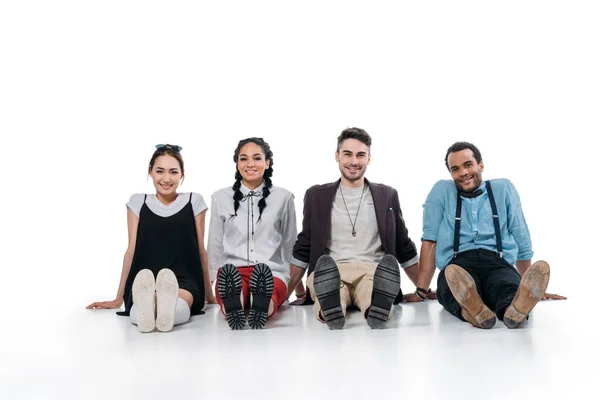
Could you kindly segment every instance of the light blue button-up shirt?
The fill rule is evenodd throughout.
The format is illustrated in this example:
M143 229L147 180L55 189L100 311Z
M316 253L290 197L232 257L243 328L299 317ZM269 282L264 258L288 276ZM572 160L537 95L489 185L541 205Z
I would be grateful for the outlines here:
M437 242L436 249L436 267L441 270L449 264L453 256L454 231L457 201L457 188L454 182L450 180L441 180L435 184L429 194L423 207L423 234L422 239ZM533 256L532 245L529 231L522 210L519 195L513 184L508 179L494 179L490 181L498 211L504 259L513 266L517 260L530 260ZM496 240L491 207L487 190L484 182L481 187L483 194L474 198L462 198L462 207L459 252L474 249L484 249L497 251Z

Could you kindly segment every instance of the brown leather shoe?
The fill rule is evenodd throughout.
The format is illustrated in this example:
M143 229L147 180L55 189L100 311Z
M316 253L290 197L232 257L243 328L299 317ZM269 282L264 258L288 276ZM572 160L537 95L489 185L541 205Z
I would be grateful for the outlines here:
M527 317L531 311L544 295L549 282L550 272L550 268L547 262L543 261L537 261L527 270L521 280L519 287L511 304L506 310L503 319L504 324L509 328L517 328Z
M454 297L462 308L461 313L464 319L471 323L474 326L483 329L490 329L495 325L496 319L493 313L483 302L477 291L476 285L469 273L459 266L455 264L451 264L445 268L445 276L449 287Z

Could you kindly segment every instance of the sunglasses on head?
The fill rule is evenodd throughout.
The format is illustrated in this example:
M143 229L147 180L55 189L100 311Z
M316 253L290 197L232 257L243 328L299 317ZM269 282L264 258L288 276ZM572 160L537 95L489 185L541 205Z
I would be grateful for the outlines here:
M180 152L182 149L182 147L177 145L163 144L157 144L156 147L157 150L168 150L176 152Z

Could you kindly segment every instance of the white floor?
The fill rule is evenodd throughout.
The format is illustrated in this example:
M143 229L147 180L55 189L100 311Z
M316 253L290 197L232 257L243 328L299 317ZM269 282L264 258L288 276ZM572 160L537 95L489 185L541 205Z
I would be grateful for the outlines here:
M34 315L14 312L10 320L12 329L2 329L0 372L0 399L127 399L226 398L270 399L323 398L371 399L404 398L567 399L586 394L586 398L594 398L598 353L597 330L588 325L590 317L580 301L571 300L540 303L524 328L508 331L501 322L489 331L479 330L452 317L436 302L398 305L387 330L371 331L357 312L350 313L343 331L331 331L313 318L311 307L284 306L262 331L231 331L214 305L207 306L205 315L196 317L169 333L141 334L128 318L116 316L113 310L86 310L79 304L68 307L42 307Z
M171 2L54 1L0 2L0 131L3 141L0 205L0 400L304 399L395 399L406 400L495 399L598 400L598 288L600 269L597 253L599 219L597 189L599 150L592 138L600 131L599 74L600 2L503 2L447 1L399 2L305 1ZM371 331L357 313L350 315L344 331L330 331L313 318L311 307L284 307L263 331L231 331L215 306L170 333L143 334L113 311L84 310L89 303L115 298L127 241L125 203L131 194L155 191L144 172L156 143L181 144L187 173L182 192L196 191L209 203L211 193L233 183L232 151L241 138L261 135L272 145L276 162L274 184L294 192L299 226L304 192L312 185L336 180L340 173L334 160L335 138L347 126L364 127L373 137L372 161L366 177L396 187L412 239L420 246L422 205L435 181L450 178L440 158L454 140L474 141L484 154L485 178L510 178L519 191L534 244L534 260L546 259L553 268L549 291L570 297L568 301L541 302L524 328L510 331L500 323L490 331L477 330L446 313L437 302L398 306L388 330ZM414 290L403 275L403 290Z

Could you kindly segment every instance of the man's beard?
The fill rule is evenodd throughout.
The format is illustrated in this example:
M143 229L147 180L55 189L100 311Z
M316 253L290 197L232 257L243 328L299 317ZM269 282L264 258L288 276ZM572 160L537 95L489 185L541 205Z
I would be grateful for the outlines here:
M360 169L358 174L353 176L352 175L348 176L347 174L346 167L341 165L340 169L343 176L348 180L352 182L356 181L362 178L366 172L366 166Z

